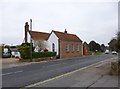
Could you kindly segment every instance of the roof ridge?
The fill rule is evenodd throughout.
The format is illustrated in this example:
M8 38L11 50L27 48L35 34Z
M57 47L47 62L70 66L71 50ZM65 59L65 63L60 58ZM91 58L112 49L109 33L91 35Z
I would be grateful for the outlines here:
M59 31L52 30L53 32L57 32L70 35L75 35L76 37L76 34L66 33Z
M43 33L49 34L51 33L43 32L37 31L33 31L31 32Z
M65 32L56 31L52 30L52 32L54 32L59 39L71 41L82 41L76 34L64 33Z

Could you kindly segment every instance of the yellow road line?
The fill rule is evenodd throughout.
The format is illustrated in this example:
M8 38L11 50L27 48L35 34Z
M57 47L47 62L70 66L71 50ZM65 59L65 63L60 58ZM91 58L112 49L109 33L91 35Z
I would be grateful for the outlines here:
M65 76L69 75L74 73L85 69L96 65L106 60L109 60L107 59L104 60L96 63L95 63L85 67L72 71L62 75L54 77L55 78L51 78L37 83L35 83L24 87L34 87L41 84L54 80L62 77ZM114 58L109 58L109 59L113 59Z

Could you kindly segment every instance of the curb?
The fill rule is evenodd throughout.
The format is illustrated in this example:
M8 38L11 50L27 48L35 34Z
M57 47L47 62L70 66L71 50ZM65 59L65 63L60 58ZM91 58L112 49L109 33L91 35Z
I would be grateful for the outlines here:
M24 87L34 87L41 84L46 83L53 80L60 78L64 76L66 76L77 72L85 69L91 67L95 66L109 59L105 59L105 60L95 63L90 65L76 70L63 74L49 79L35 83ZM108 58L112 60L117 57L112 57L114 58ZM21 89L22 89L22 88L21 87Z

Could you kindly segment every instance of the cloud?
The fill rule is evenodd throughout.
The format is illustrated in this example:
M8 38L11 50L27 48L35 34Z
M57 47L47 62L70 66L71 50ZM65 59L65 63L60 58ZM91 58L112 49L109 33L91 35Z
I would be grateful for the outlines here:
M2 34L3 41L1 42L0 43L13 44L19 44L23 41L24 37L24 23L32 18L33 22L33 29L36 30L44 32L50 32L51 30L55 30L64 31L65 27L67 29L69 33L73 33L78 35L83 41L87 41L88 42L92 40L93 39L98 42L101 43L107 44L109 40L113 37L118 29L117 30L118 13L117 2L79 2L71 0L70 2L63 1L59 2L55 2L54 0L51 2L37 2L39 1L30 2L33 0L27 1L18 1L10 2L6 0L5 0L2 5L1 7L2 13ZM15 40L10 40L13 39Z

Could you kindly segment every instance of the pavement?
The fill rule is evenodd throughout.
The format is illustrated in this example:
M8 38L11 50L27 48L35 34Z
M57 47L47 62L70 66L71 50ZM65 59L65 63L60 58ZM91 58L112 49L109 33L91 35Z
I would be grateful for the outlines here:
M118 85L118 76L113 76L111 73L111 61L117 61L117 58L112 58L108 60L108 59L105 60L97 63L95 64L90 65L90 66L79 69L66 74L61 75L47 80L40 82L27 86L28 87L86 87L88 89L91 87L116 87L117 89Z
M19 60L20 59L15 58L0 58L1 63L2 65L2 69L7 68L16 67L19 63L20 65Z
M15 67L27 65L34 63L36 62L20 62L18 58L0 58L0 62L2 66L2 67L0 67L1 68L2 68L2 69Z

